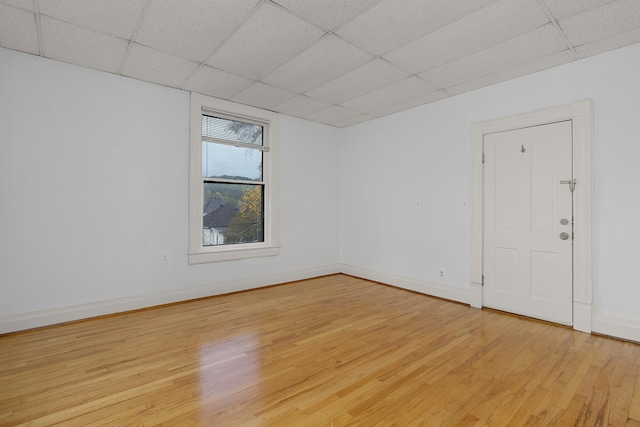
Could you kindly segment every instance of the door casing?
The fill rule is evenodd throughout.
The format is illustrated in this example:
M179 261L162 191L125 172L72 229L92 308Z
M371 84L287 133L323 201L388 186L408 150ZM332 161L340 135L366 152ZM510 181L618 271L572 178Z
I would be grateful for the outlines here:
M483 242L483 166L482 160L484 135L499 132L552 123L568 120L572 121L573 155L573 176L576 182L573 198L574 225L573 276L573 329L585 332L592 332L592 304L594 269L593 212L593 171L592 162L593 140L593 104L592 99L533 112L472 124L472 160L470 268L470 306L482 308Z

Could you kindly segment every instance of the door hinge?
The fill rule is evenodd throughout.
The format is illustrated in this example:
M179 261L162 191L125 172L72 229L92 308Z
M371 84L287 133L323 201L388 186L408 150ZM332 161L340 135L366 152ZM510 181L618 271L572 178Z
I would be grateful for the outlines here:
M482 275L481 278L481 286L484 286L484 275Z
M577 182L576 179L572 179L574 180L562 180L561 179L560 184L568 184L571 192L574 192L575 188Z
M485 155L483 151L482 156L482 162L484 165L485 161Z

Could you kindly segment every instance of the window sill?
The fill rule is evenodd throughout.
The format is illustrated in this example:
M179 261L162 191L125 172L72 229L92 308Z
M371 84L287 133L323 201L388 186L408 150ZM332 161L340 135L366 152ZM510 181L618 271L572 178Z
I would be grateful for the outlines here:
M214 250L198 252L192 252L188 254L188 261L190 265L228 261L259 257L274 256L279 255L279 247L275 246L269 246L269 247L232 249L226 248L222 250Z

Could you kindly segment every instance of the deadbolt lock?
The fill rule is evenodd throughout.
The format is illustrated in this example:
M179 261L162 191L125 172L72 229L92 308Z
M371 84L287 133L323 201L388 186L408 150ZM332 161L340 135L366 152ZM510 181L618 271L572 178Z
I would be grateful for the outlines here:
M564 226L564 225L568 225L569 222L568 219L564 218L560 220L560 224Z

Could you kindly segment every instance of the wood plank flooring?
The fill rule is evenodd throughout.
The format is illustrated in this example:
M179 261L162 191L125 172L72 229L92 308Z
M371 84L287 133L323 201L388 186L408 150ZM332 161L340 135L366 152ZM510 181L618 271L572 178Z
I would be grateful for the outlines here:
M111 425L180 426L516 426L531 425L640 426L640 345L577 332L570 329L489 310L480 310L343 275L337 275L15 334L0 336L0 425L63 426Z

